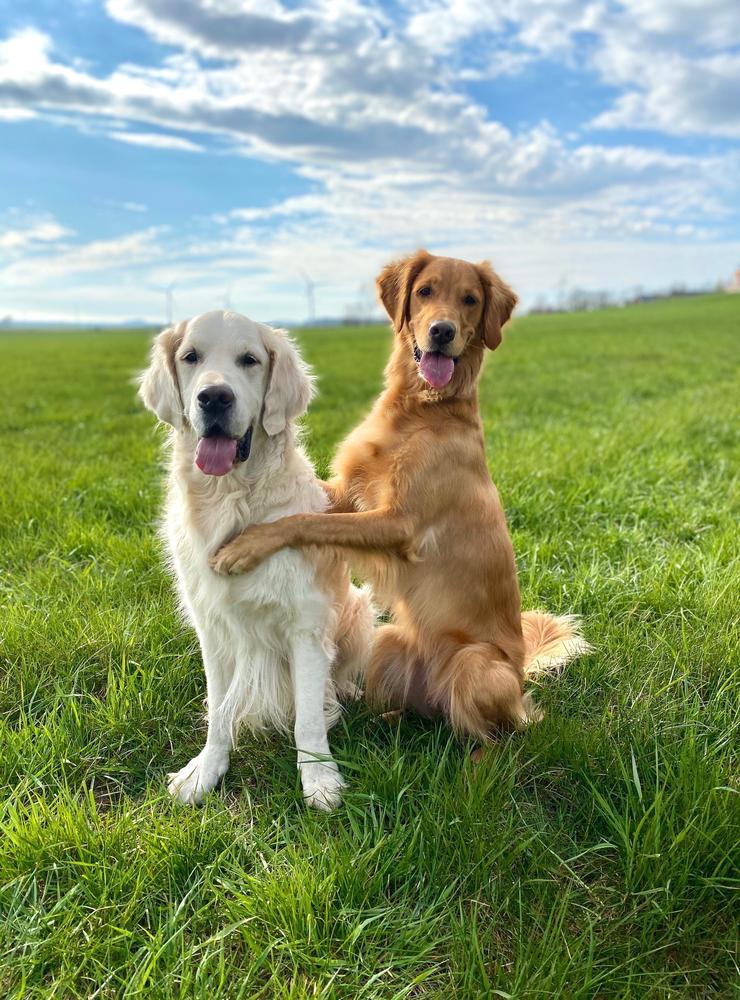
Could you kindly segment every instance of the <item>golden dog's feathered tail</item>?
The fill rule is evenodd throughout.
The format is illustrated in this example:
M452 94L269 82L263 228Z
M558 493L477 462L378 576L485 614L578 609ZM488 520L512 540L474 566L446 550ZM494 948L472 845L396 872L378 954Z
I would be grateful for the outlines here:
M532 680L547 674L556 672L573 659L590 651L591 647L582 635L578 616L574 615L555 616L541 611L522 612L522 631L525 644L525 678Z

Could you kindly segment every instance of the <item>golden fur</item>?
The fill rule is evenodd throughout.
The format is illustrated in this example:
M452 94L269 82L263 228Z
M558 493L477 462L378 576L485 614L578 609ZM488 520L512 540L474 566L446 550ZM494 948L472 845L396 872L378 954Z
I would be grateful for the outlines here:
M515 295L486 262L478 265L421 252L384 267L377 281L379 295L396 329L395 345L386 371L385 388L369 415L338 449L332 480L327 486L332 505L328 514L294 516L252 528L225 546L213 562L220 572L242 572L283 546L328 545L341 548L357 573L371 582L377 598L392 610L393 622L376 630L367 686L370 701L391 708L412 707L425 714L444 713L457 731L485 739L498 724L521 724L534 714L523 692L525 673L561 663L587 648L571 618L556 618L537 611L522 616L514 555L500 501L486 464L483 429L478 410L477 389L485 348L495 349L516 302ZM450 383L439 390L431 388L421 376L413 348L432 350L429 327L440 318L454 323L455 335L445 351L457 360Z

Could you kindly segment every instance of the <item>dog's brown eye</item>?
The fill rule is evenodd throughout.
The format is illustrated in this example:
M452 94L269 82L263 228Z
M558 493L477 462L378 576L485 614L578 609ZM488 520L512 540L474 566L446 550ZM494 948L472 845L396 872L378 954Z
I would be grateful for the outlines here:
M242 366L247 367L251 367L259 363L258 359L248 353L243 355L238 359L238 363Z
M419 296L426 297L430 296L432 294L432 290L430 286L423 286L419 288L417 293Z
M473 306L477 304L477 299L472 295L468 294L463 297L463 303L468 306Z
M198 356L196 350L191 350L181 357L184 362L190 365L195 365L198 361Z

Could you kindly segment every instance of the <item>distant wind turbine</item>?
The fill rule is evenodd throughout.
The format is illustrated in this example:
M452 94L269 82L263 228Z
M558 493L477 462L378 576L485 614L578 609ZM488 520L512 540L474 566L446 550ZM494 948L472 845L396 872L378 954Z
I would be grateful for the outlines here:
M174 313L174 289L175 285L172 281L170 284L163 286L156 285L152 286L152 290L163 293L165 297L165 325L170 327L173 323Z
M316 319L315 296L315 290L320 284L315 282L305 270L301 268L299 271L304 280L308 311L308 322L313 323Z

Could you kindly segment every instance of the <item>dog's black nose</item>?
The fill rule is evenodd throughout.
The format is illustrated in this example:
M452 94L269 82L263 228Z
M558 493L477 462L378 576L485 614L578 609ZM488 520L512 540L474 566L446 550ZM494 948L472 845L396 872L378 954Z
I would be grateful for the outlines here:
M198 392L197 397L200 408L209 413L221 413L228 409L235 402L235 396L233 391L228 385L222 384L206 386Z
M448 321L437 321L429 326L429 336L431 340L436 346L440 347L450 342L454 338L456 330L454 324Z

